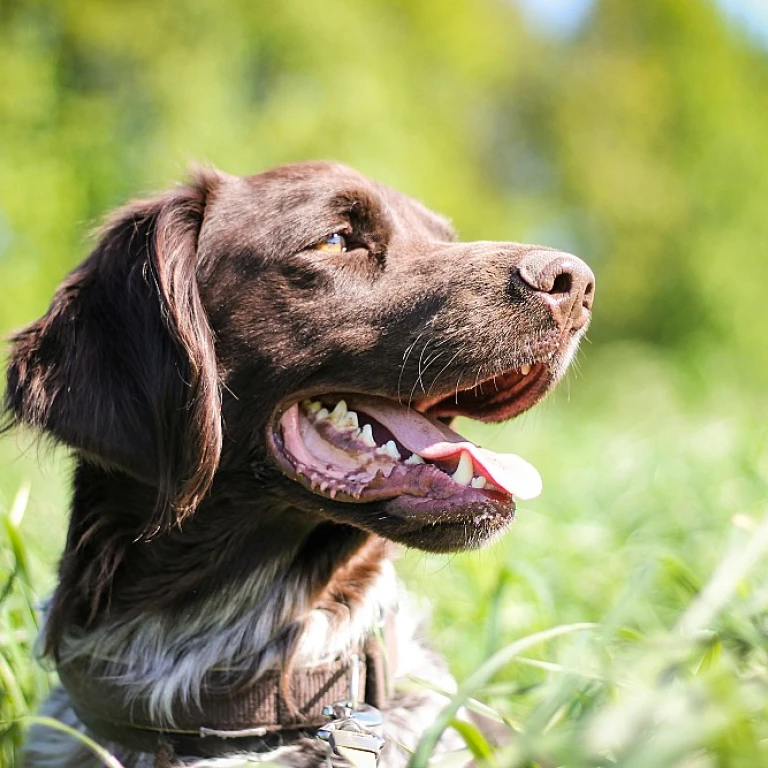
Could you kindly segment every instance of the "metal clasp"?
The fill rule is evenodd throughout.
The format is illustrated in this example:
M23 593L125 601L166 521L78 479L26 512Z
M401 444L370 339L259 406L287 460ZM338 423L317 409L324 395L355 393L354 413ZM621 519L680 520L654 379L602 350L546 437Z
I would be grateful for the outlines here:
M365 730L371 730L379 735L383 721L383 716L380 710L368 704L361 704L356 707L349 701L335 703L331 705L323 707L322 714L332 719L326 728L333 723L344 722L349 720L354 722L361 728Z
M363 703L354 709L348 700L323 707L323 714L334 719L318 730L317 737L329 745L330 749L334 754L344 757L357 768L368 768L376 765L385 740L379 733L383 722L383 717L379 709Z
M370 705L360 702L360 655L354 652L351 656L351 667L349 700L336 702L323 707L322 714L332 719L317 731L317 738L329 745L328 764L330 765L330 752L344 758L356 768L376 768L380 752L386 743L381 734L383 719L381 711Z

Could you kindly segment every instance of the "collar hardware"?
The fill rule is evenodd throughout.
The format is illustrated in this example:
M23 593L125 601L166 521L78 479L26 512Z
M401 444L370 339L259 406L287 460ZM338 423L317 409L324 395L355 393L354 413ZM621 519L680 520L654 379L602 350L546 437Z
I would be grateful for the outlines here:
M381 751L386 742L379 732L383 721L382 713L374 707L363 704L360 710L352 709L349 702L340 702L324 709L342 716L331 721L317 731L317 738L326 743L329 749L329 763L331 753L344 758L355 768L376 768Z

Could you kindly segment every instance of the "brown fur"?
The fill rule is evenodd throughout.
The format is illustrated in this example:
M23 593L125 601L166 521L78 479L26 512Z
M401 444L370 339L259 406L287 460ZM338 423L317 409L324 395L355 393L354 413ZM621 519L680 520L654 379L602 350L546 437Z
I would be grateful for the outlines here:
M337 164L306 162L243 179L200 169L190 182L158 197L128 204L109 219L92 254L64 280L45 316L13 336L5 404L10 419L36 428L72 449L76 460L70 527L46 627L46 652L56 657L64 637L146 616L180 617L214 595L230 593L257 573L279 563L281 583L300 585L309 605L338 613L361 604L388 553L387 539L438 552L477 545L491 534L458 523L437 504L431 519L414 515L404 499L354 504L314 495L286 476L275 461L268 438L281 403L313 393L346 391L376 394L418 405L462 390L524 364L538 365L544 374L520 410L532 406L561 377L589 317L593 288L586 265L552 251L513 243L459 243L446 220L399 193ZM271 610L285 619L272 638L288 671L307 616L292 610L295 593L274 597ZM328 255L312 248L329 233L346 232L348 252Z

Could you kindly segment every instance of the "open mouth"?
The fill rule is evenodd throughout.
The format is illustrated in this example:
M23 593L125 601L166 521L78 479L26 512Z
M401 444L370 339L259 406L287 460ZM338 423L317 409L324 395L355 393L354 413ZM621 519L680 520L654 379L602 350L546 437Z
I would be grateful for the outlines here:
M536 469L519 456L492 452L467 440L444 423L459 415L486 421L509 419L541 400L554 378L546 365L523 366L448 395L414 401L410 406L385 397L344 392L315 395L297 402L287 402L279 412L272 436L277 459L285 472L314 493L337 501L359 503L405 497L429 510L439 501L448 509L481 507L511 516L515 499L529 500L541 492L541 479Z

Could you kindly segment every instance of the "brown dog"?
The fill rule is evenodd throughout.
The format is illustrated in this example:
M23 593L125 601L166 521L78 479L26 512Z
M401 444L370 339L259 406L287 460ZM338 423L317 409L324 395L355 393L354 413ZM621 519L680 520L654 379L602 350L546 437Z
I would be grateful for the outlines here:
M459 243L447 222L407 197L337 164L307 162L241 179L205 169L183 187L121 209L109 221L94 252L61 285L46 316L14 336L5 404L10 414L73 448L76 460L70 529L44 631L46 653L56 660L64 684L48 702L47 711L108 741L128 766L151 765L155 756L220 766L233 753L267 753L292 765L321 762L325 746L314 738L325 706L352 697L352 726L337 707L336 754L345 754L338 731L358 728L391 736L381 760L395 766L406 759L395 742L410 745L445 701L430 691L407 695L392 691L392 678L413 673L449 688L443 667L413 640L413 619L397 603L387 541L436 552L477 547L502 532L513 519L513 498L537 495L539 475L519 457L492 453L464 440L447 426L457 414L492 422L510 418L538 403L564 373L589 322L595 277L579 258L541 247L495 242ZM80 766L86 759L79 744L37 729L26 754L29 766ZM363 700L383 708L383 726L362 722ZM376 636L384 636L387 654L377 653Z

